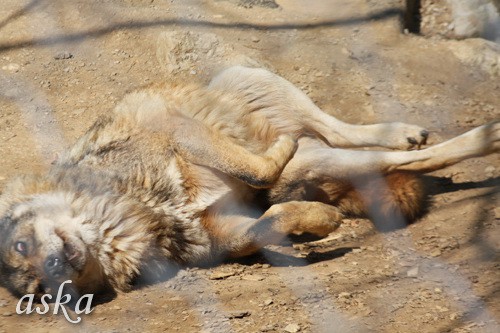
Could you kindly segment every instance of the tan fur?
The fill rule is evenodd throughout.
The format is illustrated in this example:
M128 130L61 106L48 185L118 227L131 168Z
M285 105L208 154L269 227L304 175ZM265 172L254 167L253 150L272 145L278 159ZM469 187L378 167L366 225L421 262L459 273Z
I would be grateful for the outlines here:
M216 76L208 86L155 86L127 95L110 116L99 119L74 145L56 161L48 175L16 179L5 190L0 200L0 279L6 287L18 294L47 292L68 278L73 279L77 292L96 292L109 287L127 291L136 280L154 281L169 276L179 265L208 263L251 254L266 245L278 241L287 234L306 232L324 236L336 229L345 216L369 216L378 226L391 225L393 220L413 220L421 213L425 200L425 192L417 174L437 169L470 157L483 155L499 150L499 123L486 125L439 145L418 151L378 151L353 150L348 148L377 146L398 149L424 145L429 134L418 126L399 123L364 125L346 124L323 112L303 93L286 80L265 70L233 67Z

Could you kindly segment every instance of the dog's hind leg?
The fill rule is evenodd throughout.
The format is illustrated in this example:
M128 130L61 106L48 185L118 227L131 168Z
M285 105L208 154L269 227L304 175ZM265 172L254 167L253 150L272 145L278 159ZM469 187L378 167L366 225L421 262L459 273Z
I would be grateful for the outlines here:
M494 122L476 128L458 136L434 146L416 151L376 151L340 149L331 148L311 138L303 138L299 140L299 147L294 157L287 165L282 173L282 177L289 177L294 173L304 179L304 173L310 170L315 170L336 179L351 179L357 176L375 173L386 174L397 171L406 171L420 173L426 173L443 168L469 158L486 155L498 151L500 147L500 122Z
M297 142L292 136L285 134L279 135L262 154L255 154L199 121L179 115L169 114L168 118L157 120L153 125L149 119L142 121L138 121L138 124L148 130L164 133L165 139L180 158L187 160L191 163L210 167L238 179L255 188L263 188L270 187L278 178L287 162L291 159L297 148Z
M415 146L419 148L427 142L428 131L419 126L402 123L386 123L367 125L356 125L345 123L326 113L316 106L307 95L287 80L264 69L258 69L236 66L227 69L215 77L209 85L209 89L232 92L241 101L248 104L250 110L265 114L269 122L276 128L281 128L289 133L296 132L297 135L313 135L321 139L332 147L339 147L343 148L377 146L405 150ZM284 128L284 123L294 123L288 130Z
M210 220L208 228L215 237L221 252L225 255L233 258L245 256L254 253L266 245L279 243L287 235L293 233L309 233L324 237L338 228L342 220L343 216L338 209L332 206L318 202L307 202L291 201L271 206L259 219L231 215L227 216L220 216L214 215Z
M311 138L303 138L299 140L299 147L294 157L286 166L278 180L269 191L269 199L272 204L292 200L304 200L319 201L336 205L344 214L367 215L370 206L386 217L399 209L402 216L411 221L421 213L425 202L425 191L417 175L439 169L466 159L491 153L500 150L500 123L496 122L482 126L435 146L423 150L399 152L389 151L368 151L337 149L331 148Z

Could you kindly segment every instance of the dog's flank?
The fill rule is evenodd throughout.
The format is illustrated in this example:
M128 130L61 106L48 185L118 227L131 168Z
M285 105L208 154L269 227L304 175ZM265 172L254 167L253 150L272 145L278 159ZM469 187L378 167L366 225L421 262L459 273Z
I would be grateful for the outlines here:
M421 215L427 195L417 174L441 168L464 159L487 154L499 150L499 123L482 126L463 135L427 149L415 151L376 151L352 150L347 148L378 146L397 150L427 144L428 132L421 127L400 123L365 125L352 125L341 122L317 108L307 96L286 80L265 70L234 67L223 72L206 87L195 86L181 87L162 86L152 87L127 95L111 115L100 119L66 152L60 156L48 174L16 179L4 190L0 200L0 282L17 294L42 294L55 289L63 281L71 279L78 293L92 293L107 289L129 290L134 282L163 279L182 265L198 265L251 254L268 244L277 242L288 233L308 232L323 237L336 229L344 217L355 216L369 217L382 229L394 226L394 221L411 221Z

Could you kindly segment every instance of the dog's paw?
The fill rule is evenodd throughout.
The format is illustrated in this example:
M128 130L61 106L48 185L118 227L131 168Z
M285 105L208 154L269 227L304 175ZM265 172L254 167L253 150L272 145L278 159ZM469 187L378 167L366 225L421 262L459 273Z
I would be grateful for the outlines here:
M281 134L277 139L271 149L274 149L272 156L278 157L278 160L282 160L285 164L292 158L298 147L298 140L291 136L286 134Z
M382 146L384 147L403 150L408 150L419 149L428 144L429 135L429 131L419 126L402 123L389 123L387 124L381 124L383 133L380 133L382 140Z
M422 146L426 145L427 143L428 138L429 134L428 130L422 129L419 133L418 139L413 136L411 136L407 137L407 141L409 145L408 150L416 149L420 150Z

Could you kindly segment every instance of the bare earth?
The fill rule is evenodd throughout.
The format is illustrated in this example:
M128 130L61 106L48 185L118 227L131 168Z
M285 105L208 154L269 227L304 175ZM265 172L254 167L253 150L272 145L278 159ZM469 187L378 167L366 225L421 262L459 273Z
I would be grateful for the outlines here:
M405 121L429 128L434 143L500 117L500 53L486 53L484 40L449 41L402 34L399 19L403 0L287 0L275 1L203 0L198 1L164 0L1 0L0 19L0 189L13 175L43 170L49 166L56 153L71 143L89 127L98 115L108 113L126 92L155 81L207 80L217 70L234 63L266 66L301 87L324 110L348 122ZM267 249L259 256L210 268L191 268L182 271L173 279L101 301L90 315L84 315L81 324L69 324L62 315L16 315L17 299L0 289L0 332L142 332L500 332L500 212L498 206L499 154L464 162L434 174L433 201L429 214L403 230L382 234L375 231L368 220L348 220L332 238L312 247L294 240Z

